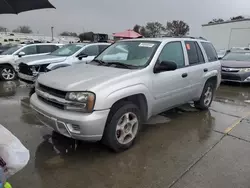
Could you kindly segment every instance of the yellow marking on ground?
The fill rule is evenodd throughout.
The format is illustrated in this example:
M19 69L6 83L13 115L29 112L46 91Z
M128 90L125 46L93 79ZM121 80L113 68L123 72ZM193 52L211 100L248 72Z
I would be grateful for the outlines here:
M250 112L247 113L247 114L236 121L229 127L226 129L225 129L224 133L227 134L234 128L244 119L250 115Z

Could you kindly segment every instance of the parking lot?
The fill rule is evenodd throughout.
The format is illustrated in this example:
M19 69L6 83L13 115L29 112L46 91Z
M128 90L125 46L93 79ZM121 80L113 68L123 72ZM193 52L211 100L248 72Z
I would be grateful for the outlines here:
M126 188L130 187L147 188L170 187L200 187L249 187L250 173L250 165L249 161L250 151L250 93L249 86L227 85L222 85L218 91L210 110L205 112L197 111L188 105L172 110L152 119L144 128L134 147L123 153L115 154L99 143L86 143L74 141L54 133L41 125L34 117L29 107L29 89L17 82L0 82L0 123L14 133L30 151L31 157L29 164L20 172L15 175L9 180L15 188L24 188L29 187L36 188L55 187L62 188L71 187L78 188L87 187L96 188L105 187L109 188L113 187Z

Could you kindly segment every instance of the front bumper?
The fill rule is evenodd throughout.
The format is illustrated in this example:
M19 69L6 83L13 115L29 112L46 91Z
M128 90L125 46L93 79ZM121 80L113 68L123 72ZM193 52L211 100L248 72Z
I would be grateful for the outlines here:
M20 80L28 84L34 84L38 76L32 76L28 75L18 72L18 76Z
M250 72L236 72L238 73L230 72L222 72L222 82L230 82L245 83L250 83Z
M33 94L30 99L31 106L34 111L36 116L42 123L55 131L68 137L80 140L93 141L97 141L101 140L104 130L108 115L110 110L95 111L90 114L86 114L78 112L72 112L58 109L45 103L38 99L37 95Z

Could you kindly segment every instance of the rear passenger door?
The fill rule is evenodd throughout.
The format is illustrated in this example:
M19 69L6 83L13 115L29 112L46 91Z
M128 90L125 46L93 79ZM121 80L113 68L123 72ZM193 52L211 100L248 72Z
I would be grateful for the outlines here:
M184 41L186 55L188 64L186 68L185 68L187 72L188 76L189 86L189 96L191 96L193 97L189 100L198 99L200 96L199 91L202 86L203 82L203 75L205 67L205 61L200 45L197 41Z

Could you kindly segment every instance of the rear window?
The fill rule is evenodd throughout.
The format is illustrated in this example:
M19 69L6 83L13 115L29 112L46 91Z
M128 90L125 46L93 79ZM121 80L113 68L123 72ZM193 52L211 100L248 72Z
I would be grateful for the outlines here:
M202 45L207 55L209 63L210 62L217 61L218 59L217 53L215 49L211 43L205 42L201 42Z

